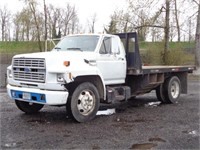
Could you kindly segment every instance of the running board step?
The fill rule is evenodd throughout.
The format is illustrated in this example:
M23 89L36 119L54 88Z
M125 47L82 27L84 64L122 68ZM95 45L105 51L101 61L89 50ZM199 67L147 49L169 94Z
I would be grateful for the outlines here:
M113 103L117 101L117 102L124 101L130 98L131 96L131 91L130 87L126 86L122 86L114 87L107 86L107 91L106 89L107 95L106 102L109 103Z

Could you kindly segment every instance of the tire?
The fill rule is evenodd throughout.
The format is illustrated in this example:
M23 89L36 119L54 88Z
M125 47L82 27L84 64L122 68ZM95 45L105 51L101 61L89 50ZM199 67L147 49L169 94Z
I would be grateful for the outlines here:
M164 84L164 92L165 96L164 96L167 103L177 103L180 96L181 90L181 84L179 78L176 76L174 76L166 80L166 82Z
M45 105L39 104L26 102L17 100L15 100L15 103L18 108L22 111L28 114L31 114L39 112L43 107Z
M166 104L167 102L165 97L164 88L163 84L162 84L156 88L156 95L158 100L162 102L160 103Z
M68 100L66 110L67 108L67 112L70 113L73 118L78 122L80 122L80 123L89 121L95 118L97 112L99 108L100 99L99 94L97 89L93 84L88 82L84 82L79 85L78 86L73 93L71 99Z

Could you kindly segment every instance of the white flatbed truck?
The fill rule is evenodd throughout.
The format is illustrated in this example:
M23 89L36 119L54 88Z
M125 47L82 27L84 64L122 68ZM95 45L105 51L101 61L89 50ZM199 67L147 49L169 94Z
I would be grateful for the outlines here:
M68 35L61 40L52 51L39 53L25 54L15 55L12 60L12 64L7 69L7 78L8 82L7 87L7 91L11 99L15 100L16 106L25 113L36 113L41 110L44 105L61 106L65 106L68 113L78 122L84 122L92 120L95 117L101 103L112 104L118 102L122 102L138 95L144 94L156 89L157 99L164 103L176 103L178 100L181 93L187 93L187 75L194 70L194 66L143 66L140 55L139 50L137 35L134 31L131 33L120 33L115 35L107 34L84 34Z

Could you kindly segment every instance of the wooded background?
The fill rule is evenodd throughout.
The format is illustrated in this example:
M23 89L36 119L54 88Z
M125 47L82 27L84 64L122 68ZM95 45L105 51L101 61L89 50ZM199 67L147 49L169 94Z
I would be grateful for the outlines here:
M127 7L120 10L116 9L110 17L110 21L103 27L102 32L108 33L131 32L137 32L139 36L139 41L146 41L159 42L163 43L162 51L160 55L163 61L162 64L167 64L170 55L175 54L175 51L171 51L169 42L181 42L186 41L195 43L194 53L196 66L199 67L200 63L200 0L126 0ZM37 41L39 50L44 52L44 44L41 42L48 39L59 38L69 34L89 32L94 33L95 31L96 23L98 19L98 14L91 14L91 18L87 18L87 28L83 28L79 21L78 11L75 5L68 3L61 8L56 7L51 4L46 4L46 0L21 0L24 4L21 10L15 13L14 13L5 6L0 6L0 41Z

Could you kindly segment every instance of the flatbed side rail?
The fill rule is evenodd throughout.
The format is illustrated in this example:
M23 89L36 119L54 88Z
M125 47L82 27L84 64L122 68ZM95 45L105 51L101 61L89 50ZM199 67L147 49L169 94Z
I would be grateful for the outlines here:
M136 68L131 68L130 66L127 70L127 74L130 75L138 75L145 74L160 73L166 73L185 72L192 73L193 71L194 69L195 71L195 66L142 66L142 68L141 72L138 72L134 69Z
M163 73L178 72L185 72L192 73L195 68L194 66L143 66L142 69L143 74L152 73Z

